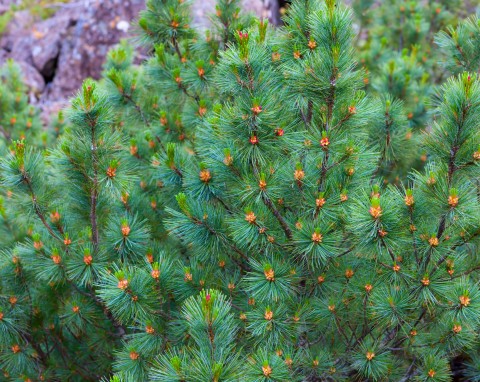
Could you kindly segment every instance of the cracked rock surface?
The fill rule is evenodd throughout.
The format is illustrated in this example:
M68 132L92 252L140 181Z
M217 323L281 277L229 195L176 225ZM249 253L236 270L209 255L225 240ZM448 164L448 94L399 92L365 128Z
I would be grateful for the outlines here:
M74 94L85 78L90 77L97 79L100 77L104 60L108 50L122 39L131 36L131 23L145 6L145 0L72 0L65 4L58 4L58 9L53 16L45 20L36 21L28 11L18 11L14 15L0 39L0 64L10 57L20 64L26 81L31 91L31 99L41 107L47 114L64 105L66 100ZM215 0L194 0L192 8L193 23L197 26L208 27L208 15L215 11ZM276 8L271 6L278 0L243 0L245 10L254 12L261 17L273 17ZM17 4L17 0L0 0L0 14L8 10L11 4Z

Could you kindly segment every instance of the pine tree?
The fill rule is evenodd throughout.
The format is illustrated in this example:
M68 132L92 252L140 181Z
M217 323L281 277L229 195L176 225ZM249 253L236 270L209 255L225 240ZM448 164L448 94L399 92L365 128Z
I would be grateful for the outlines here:
M480 113L480 77L467 71L445 81L436 100L431 127L417 140L426 157L425 169L410 171L403 161L412 155L407 143L409 128L402 102L382 90L380 96L366 91L366 72L357 63L352 11L332 0L292 2L281 29L239 14L239 2L219 0L211 29L202 36L190 27L188 3L175 0L150 0L139 19L139 40L153 55L140 65L133 65L133 51L125 41L109 53L101 82L87 81L71 103L66 127L61 116L53 124L63 130L58 143L44 155L27 139L14 139L11 153L1 162L2 188L14 190L11 201L32 231L1 252L0 305L0 366L7 380L136 381L388 381L450 381L454 358L465 360L465 376L474 380L479 373L477 336L480 311L480 290L478 286L480 219L479 185L480 137L476 122ZM394 174L401 177L397 186L385 184Z

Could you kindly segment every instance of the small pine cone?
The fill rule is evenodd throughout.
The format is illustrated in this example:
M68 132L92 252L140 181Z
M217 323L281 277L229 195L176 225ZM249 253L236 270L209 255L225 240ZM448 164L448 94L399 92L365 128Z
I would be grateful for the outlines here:
M138 355L140 354L134 351L131 351L129 355L132 361L133 359L134 361L138 359L140 355Z
M406 206L410 207L414 205L414 199L413 195L407 195L404 200L406 205Z
M146 333L149 334L153 334L155 333L155 329L150 325L147 325L145 329Z
M371 206L369 210L370 215L375 219L378 219L382 214L382 208L379 206Z
M265 278L269 281L275 281L275 273L273 269L271 268L264 271Z
M280 53L276 52L273 52L272 55L272 61L275 61L273 62L280 60L281 56Z
M421 282L424 286L428 286L430 285L430 281L428 277L424 277L421 281Z
M254 115L256 115L260 114L263 110L261 106L260 105L256 105L251 108L251 109Z
M262 366L262 371L264 376L268 378L272 373L272 369L268 364L264 366Z
M466 306L470 305L471 301L471 300L467 295L463 295L459 297L460 304L462 307L466 307Z
M452 331L456 334L460 333L462 330L462 326L458 324L455 324L452 329Z
M251 224L254 224L256 221L256 217L253 211L249 212L245 215L245 220Z
M131 230L129 226L127 226L129 225L125 223L123 224L122 224L121 228L121 232L124 237L126 237L130 234Z
M252 145L257 145L259 142L259 140L257 136L256 135L252 135L254 136L251 136L249 140Z
M314 232L311 237L311 240L315 243L317 244L321 243L323 239L323 235L322 234L318 232Z
M107 177L111 178L111 179L115 177L116 175L116 168L109 166L106 171L106 173Z
M127 279L123 279L118 281L117 286L119 289L124 290L128 288L128 281Z
M305 172L301 169L296 169L294 172L294 179L298 182L302 181L305 177Z
M370 352L370 351L366 353L366 358L369 362L370 361L375 357L375 353L374 352Z
M437 247L439 244L439 239L435 236L433 236L428 239L428 243L433 247Z
M267 308L264 315L264 318L269 321L273 319L273 312L272 310Z
M231 166L233 163L233 157L229 154L225 156L223 162L226 166Z
M199 176L200 180L204 183L208 183L212 178L212 176L209 170L208 169L204 169L200 171Z
M323 148L327 148L329 146L330 142L328 137L325 137L320 140L320 144Z
M53 262L58 265L59 264L61 263L61 258L58 254L54 254L56 255L51 256Z
M84 263L88 266L92 264L93 259L91 255L85 255L83 259Z
M21 350L20 346L17 344L16 344L12 346L11 349L14 354L16 354L20 352Z
M457 206L458 204L459 199L458 196L454 196L450 195L448 198L448 204L453 208Z

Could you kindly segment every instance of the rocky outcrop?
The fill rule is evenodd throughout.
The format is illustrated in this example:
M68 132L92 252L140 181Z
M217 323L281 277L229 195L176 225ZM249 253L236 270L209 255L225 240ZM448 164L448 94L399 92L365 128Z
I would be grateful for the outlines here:
M132 21L145 6L145 0L71 0L70 2L53 4L58 9L52 17L46 20L36 21L28 11L20 11L15 13L0 41L0 63L8 58L12 58L20 64L34 99L43 107L68 99L79 87L86 77L99 78L107 51L121 39L131 35L130 26ZM278 0L243 0L245 9L254 12L259 16L274 19L278 12L276 6ZM193 5L194 24L201 26L208 26L208 14L214 12L215 0L194 0ZM16 0L8 1L0 0L0 11L7 9L9 4L16 3Z
M28 84L39 101L43 103L66 99L73 94L86 77L98 78L108 49L127 35L129 23L144 6L144 0L82 0L58 5L59 9L52 18L35 23L28 11L16 12L0 42L0 59L12 58L20 64L23 70Z

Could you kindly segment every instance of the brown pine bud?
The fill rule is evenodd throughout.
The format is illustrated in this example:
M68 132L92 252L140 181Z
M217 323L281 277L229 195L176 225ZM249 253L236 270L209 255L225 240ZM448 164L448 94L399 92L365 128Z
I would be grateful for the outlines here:
M256 115L260 114L263 110L261 106L259 105L254 105L251 109L254 115Z
M50 218L52 222L53 223L58 223L60 220L60 215L58 211L54 211L50 213Z
M421 281L421 282L424 286L428 286L430 285L430 281L428 277L426 275Z
M140 354L134 351L131 351L129 355L132 361L133 359L134 361L138 359L140 355L138 355Z
M118 281L117 286L119 289L124 290L128 288L128 280L126 279L122 279Z
M382 209L379 204L378 206L371 206L369 210L370 215L375 219L378 219L382 214Z
M375 353L374 352L370 352L370 351L366 353L366 357L368 361L370 361L375 357Z
M199 176L200 180L204 183L208 183L212 178L210 171L208 169L204 169L200 171Z
M245 216L245 220L251 224L254 224L256 221L256 217L253 211L249 211Z
M460 305L463 307L468 307L466 306L470 305L471 300L467 295L463 295L459 297Z
M404 200L406 205L406 206L410 207L413 206L414 202L414 198L413 195L407 195Z
M329 146L330 142L328 137L324 137L320 140L320 144L323 148L327 148Z
M20 352L21 350L20 346L17 344L16 344L12 346L11 349L14 354L16 354Z
M264 375L264 376L268 378L272 373L272 369L268 364L264 366L262 366L262 371Z
M264 270L264 274L266 279L269 281L275 281L275 274L273 269L271 268Z
M455 324L452 329L452 331L456 334L460 333L462 330L462 326L458 324Z
M269 308L267 308L264 315L264 318L269 321L273 319L273 311Z
M297 182L301 182L305 177L305 172L301 169L296 169L294 172L294 178Z
M435 236L433 236L429 238L428 243L433 247L437 247L439 244L439 239Z
M121 232L124 237L126 237L130 234L131 230L128 224L126 223L122 223L121 228Z
M111 166L109 166L106 171L106 173L107 177L112 178L114 178L116 175L116 168L115 168Z
M311 237L311 239L314 243L318 244L322 242L323 238L322 234L319 232L314 232Z
M260 189L263 191L267 190L266 189L267 184L265 180L261 179L259 182L259 184L258 184Z
M459 199L458 196L454 195L450 195L448 198L448 204L453 208L457 206L458 204Z

